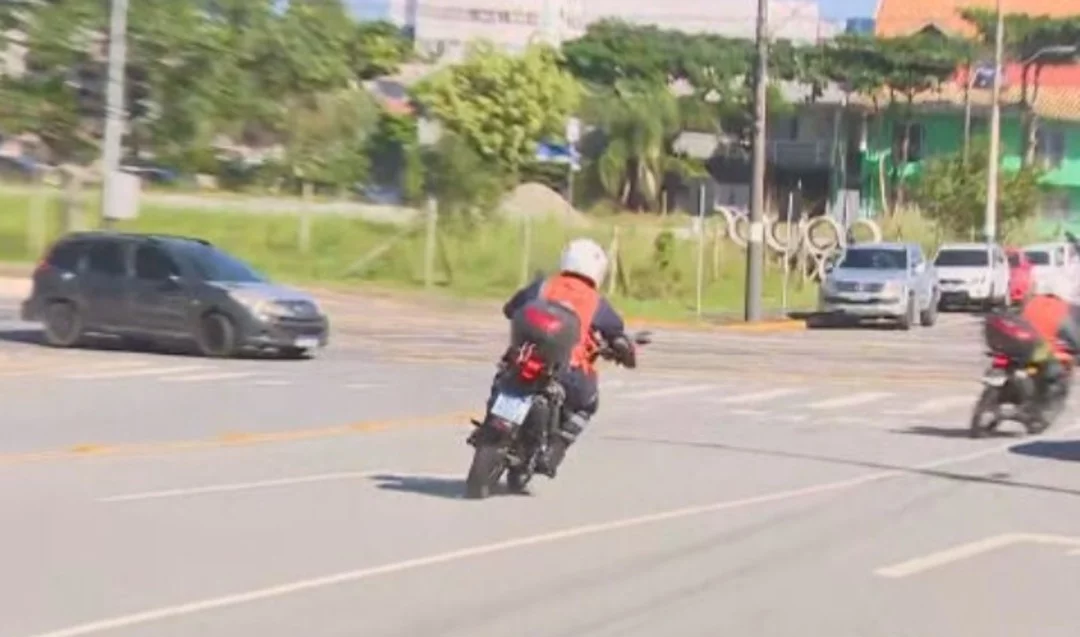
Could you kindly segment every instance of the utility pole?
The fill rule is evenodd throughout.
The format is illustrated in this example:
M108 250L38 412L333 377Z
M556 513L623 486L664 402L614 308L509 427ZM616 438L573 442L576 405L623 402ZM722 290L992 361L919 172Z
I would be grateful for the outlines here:
M990 140L986 204L984 227L985 240L989 243L995 241L996 233L996 221L998 202L1001 123L1001 87L1003 70L1004 46L1004 16L1002 8L1002 0L996 0L996 18L995 48L990 129Z
M767 77L768 51L768 0L758 0L756 34L756 59L754 79L755 94L754 103L754 134L752 156L752 172L750 190L750 210L749 239L747 247L745 298L745 321L751 322L760 320L763 285L764 255L764 195L766 159Z
M101 214L103 224L107 227L111 226L113 219L110 214L115 183L114 175L119 171L122 149L122 140L126 117L126 106L124 102L124 85L126 61L126 40L128 0L112 0L111 5L108 56L107 89L105 111L105 128L102 159Z

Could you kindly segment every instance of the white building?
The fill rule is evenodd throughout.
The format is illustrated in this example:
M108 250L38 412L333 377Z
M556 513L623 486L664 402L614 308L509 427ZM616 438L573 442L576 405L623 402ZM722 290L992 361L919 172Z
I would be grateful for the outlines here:
M487 39L509 50L522 50L530 41L539 40L554 44L583 35L588 24L607 18L621 19L628 22L694 33L712 33L734 37L753 38L755 32L756 0L580 0L349 0L354 7L365 7L366 17L376 13L386 19L412 29L419 50L452 59L458 57L471 40ZM770 0L770 32L772 37L804 42L812 42L831 37L840 31L839 27L823 19L816 0Z

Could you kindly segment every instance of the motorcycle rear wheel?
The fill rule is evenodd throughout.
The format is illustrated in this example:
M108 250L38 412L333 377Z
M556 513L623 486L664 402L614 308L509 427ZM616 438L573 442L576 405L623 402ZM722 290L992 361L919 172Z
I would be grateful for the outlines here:
M475 448L474 455L466 480L466 497L470 499L483 499L489 496L493 488L498 482L506 466L506 460L502 451L499 447L488 445L480 445Z
M970 423L969 434L971 438L982 438L996 429L999 423L996 414L986 425L982 423L987 412L996 411L999 404L1001 389L994 387L985 387L978 399Z

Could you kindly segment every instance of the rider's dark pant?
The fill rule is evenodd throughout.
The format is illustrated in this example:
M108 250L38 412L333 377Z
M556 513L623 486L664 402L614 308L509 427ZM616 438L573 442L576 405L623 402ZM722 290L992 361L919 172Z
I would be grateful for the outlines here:
M570 367L560 374L559 381L563 386L566 393L566 400L565 407L567 411L580 413L591 418L599 408L598 383L596 374L587 372L583 368Z

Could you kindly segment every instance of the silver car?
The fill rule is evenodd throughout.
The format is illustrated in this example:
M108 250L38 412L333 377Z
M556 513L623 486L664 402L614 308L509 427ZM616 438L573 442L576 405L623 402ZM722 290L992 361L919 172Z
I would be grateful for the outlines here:
M912 243L872 243L849 246L830 269L820 288L819 312L829 317L858 320L869 319L884 319L896 321L901 329L908 330L917 322L924 326L931 326L936 322L938 301L940 294L934 266L928 262L919 245Z

